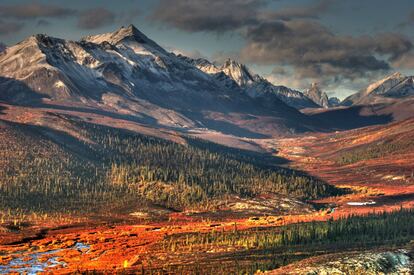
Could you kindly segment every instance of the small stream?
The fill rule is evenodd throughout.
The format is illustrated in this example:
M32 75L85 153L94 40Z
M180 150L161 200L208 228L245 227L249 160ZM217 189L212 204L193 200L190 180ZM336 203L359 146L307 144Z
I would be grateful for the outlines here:
M52 255L59 252L67 250L78 250L89 252L90 246L79 242L73 246L69 248L62 249L58 249L42 252L22 253L21 256L14 258L6 265L0 265L0 274L4 274L15 273L33 275L46 271L48 268L53 267L62 266L62 267L66 266L66 263L58 260L58 257L49 257L46 261L42 261L42 256L48 255Z
M364 206L375 205L376 203L375 201L369 200L371 201L355 202L348 202L347 204L351 206Z

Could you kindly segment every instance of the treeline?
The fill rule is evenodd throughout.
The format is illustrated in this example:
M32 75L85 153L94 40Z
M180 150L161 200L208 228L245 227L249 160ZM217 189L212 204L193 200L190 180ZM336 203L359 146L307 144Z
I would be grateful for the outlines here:
M117 201L121 203L136 196L128 196L128 190L115 186L106 184L106 169L103 164L86 159L58 144L43 135L41 129L34 127L15 125L11 125L6 128L0 129L1 140L0 145L0 206L1 210L14 209L20 212L25 210L34 211L68 212L73 211L93 211L104 205L110 205Z
M311 199L324 196L339 194L340 190L316 179L293 171L276 167L271 157L232 149L195 139L191 139L184 145L122 130L69 120L73 128L79 133L79 139L71 139L60 133L53 133L54 140L43 133L51 129L14 125L0 130L3 140L0 144L0 152L2 159L0 174L0 203L2 207L59 211L81 209L85 211L94 211L99 208L103 209L133 202L149 202L176 209L183 209L189 207L207 207L216 201L232 195L250 197L263 193L275 193L287 195L302 199ZM68 140L64 145L55 142L55 139Z
M347 152L342 153L337 160L338 164L345 165L352 164L364 160L368 160L372 159L385 157L391 154L414 148L414 141L411 140L407 141L398 141L396 142L386 141L382 143L372 144L365 146L361 148L357 148Z
M359 247L366 247L385 244L404 244L414 239L414 209L402 209L399 211L388 213L374 213L363 216L351 216L335 220L330 220L326 222L316 222L302 223L268 229L256 229L239 231L236 224L234 231L213 231L206 233L193 233L178 235L167 236L162 243L162 249L173 251L191 251L204 250L213 247L236 247L240 249L273 249L295 247L317 247L321 246L331 249L346 247L352 247L356 245Z
M196 139L189 139L185 145L115 129L110 129L95 125L79 125L85 136L97 143L97 145L91 145L91 150L94 150L111 164L109 176L111 182L119 186L138 187L147 199L169 207L182 209L195 203L201 203L211 199L220 198L226 195L237 195L243 197L251 197L264 193L275 193L293 196L302 199L311 199L328 195L339 194L340 191L332 186L311 177L289 170L276 167L269 162L269 156L259 155L225 147Z

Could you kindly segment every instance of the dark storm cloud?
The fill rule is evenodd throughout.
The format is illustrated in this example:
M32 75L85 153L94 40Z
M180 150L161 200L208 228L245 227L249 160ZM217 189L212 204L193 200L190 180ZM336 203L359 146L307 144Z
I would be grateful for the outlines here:
M0 5L0 16L4 18L26 19L30 19L42 17L58 18L73 15L76 13L76 10L66 8L51 4L46 5L41 3L24 3L26 4L4 5Z
M289 72L285 71L287 70L281 67L275 67L277 68L273 68L272 73L272 74L279 75L285 75Z
M176 28L190 32L205 31L222 32L231 30L235 30L260 23L264 20L290 20L296 18L317 18L321 14L328 11L335 0L321 0L308 5L294 6L290 6L274 11L267 11L263 8L272 0L229 0L225 1L219 0L213 0L209 1L203 0L161 0L156 8L150 17L151 19Z
M216 32L234 31L244 37L246 44L238 54L238 58L245 62L263 65L274 65L289 66L298 78L312 78L324 82L321 78L330 79L335 82L345 79L355 79L378 73L383 73L392 69L390 64L396 64L406 55L412 51L413 46L410 40L402 35L393 33L378 34L371 36L352 36L335 34L317 21L322 15L333 11L339 1L335 0L324 0L312 1L305 5L288 5L274 10L270 10L272 0L231 0L227 1L215 0L211 1L201 0L160 0L150 18L165 25L189 32ZM215 55L218 60L225 59L225 55L236 54L228 52Z
M219 0L161 0L149 18L179 29L192 32L203 31L207 31L222 32L237 29L244 26L258 23L259 9L269 1L263 0L229 0L225 1Z
M334 4L335 0L320 0L314 4L306 5L295 6L291 6L275 11L264 13L263 17L268 19L291 20L295 18L314 18L314 19L318 18L320 14L327 12L332 5Z
M82 29L93 29L112 24L115 21L116 15L112 12L104 8L95 8L83 11L79 14L78 23L78 27Z
M379 53L379 54L390 55L390 60L393 61L400 58L409 52L413 49L413 45L411 40L404 36L400 34L392 33L384 33L375 36L374 44L376 42L375 51Z
M132 8L134 9L129 9L128 11L124 11L119 14L118 16L119 20L118 19L119 23L120 23L124 25L128 25L132 22L138 17L143 14L142 13L141 10L136 8Z
M36 25L39 26L47 26L51 24L49 21L42 19L41 19L37 21Z
M408 53L401 56L400 58L393 60L392 65L397 68L406 69L410 69L410 70L414 69L414 52L412 51Z
M82 29L93 29L114 23L117 17L116 14L105 8L101 7L97 7L85 10L83 10L68 8L52 4L45 4L36 2L34 3L7 5L0 5L0 18L8 18L19 21L35 19L40 18L37 22L37 26L45 26L50 24L50 22L44 18L55 18L57 19L69 17L77 17L77 26ZM139 12L137 9L133 9L118 15L122 18L126 20L131 20L138 16ZM22 25L18 23L15 23L15 27Z
M15 33L19 31L23 28L24 24L17 22L11 22L3 20L0 17L0 35L7 35Z
M351 78L361 76L370 71L385 71L390 69L389 62L397 59L411 50L413 45L409 39L401 35L389 33L372 36L355 36L336 35L316 21L296 19L298 20L265 22L248 28L244 33L247 44L241 51L241 58L245 61L260 64L265 64L269 65L279 63L293 66L303 77L315 77L319 75L338 75Z

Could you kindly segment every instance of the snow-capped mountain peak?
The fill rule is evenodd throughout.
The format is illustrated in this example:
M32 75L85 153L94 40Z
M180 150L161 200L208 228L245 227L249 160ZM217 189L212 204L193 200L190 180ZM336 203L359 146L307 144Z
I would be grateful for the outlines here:
M231 78L240 86L245 86L250 84L254 82L255 80L254 76L244 64L241 64L231 59L227 59L221 67L221 71L223 72Z
M95 44L99 44L108 43L112 45L122 45L134 50L135 53L147 53L155 55L168 55L170 54L166 51L154 41L150 39L133 25L129 25L127 28L123 26L119 29L114 32L96 35L88 36L82 38L82 41L90 42Z
M146 44L149 39L134 26L130 25L131 26L125 27L123 26L119 29L113 32L95 35L85 36L87 37L82 38L82 40L93 42L97 44L104 43L102 42L107 42L112 44L116 44L124 40L129 39L133 39L140 43Z
M237 130L241 127L222 127L223 123L238 125L251 125L261 133L267 133L269 128L260 126L244 114L257 114L257 121L263 121L261 117L266 117L266 125L272 125L272 132L286 132L308 128L304 125L311 122L307 117L278 100L253 100L229 75L238 80L240 84L246 85L260 79L254 77L245 66L232 61L227 62L220 68L206 60L195 60L180 57L168 52L132 26L123 27L111 33L89 36L79 41L72 41L41 35L35 35L9 48L0 55L0 100L8 103L42 104L49 104L71 106L78 108L91 108L113 114L131 117L136 122L158 126L185 128L209 127L249 137L252 132ZM226 122L216 123L212 117L224 117ZM201 68L209 68L211 73L205 73ZM242 114L233 117L229 117L229 113Z
M371 84L365 89L357 93L350 96L343 101L343 105L364 104L375 104L380 103L391 102L405 97L414 96L414 76L405 76L398 72L397 72L390 75Z
M221 69L216 66L216 65L212 63L208 60L203 58L193 59L189 60L191 59L187 58L187 61L190 61L191 64L195 66L202 71L209 74L215 74L221 72ZM184 58L186 57L180 56L180 58Z
M398 83L406 77L399 72L396 72L384 78L369 85L366 89L365 93L368 94L375 93L379 93L383 92Z

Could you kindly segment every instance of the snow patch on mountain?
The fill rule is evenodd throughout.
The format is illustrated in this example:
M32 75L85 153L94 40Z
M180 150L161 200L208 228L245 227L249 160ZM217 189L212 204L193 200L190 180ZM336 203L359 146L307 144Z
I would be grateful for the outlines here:
M221 66L202 58L194 59L180 55L178 55L179 58L195 66L202 71L211 75L223 85L221 86L234 90L238 89L242 91L252 98L261 98L272 97L275 99L280 100L286 104L297 109L308 108L316 108L320 106L313 102L302 93L284 86L278 86L274 85L259 75L251 72L246 65L241 64L231 59L227 59Z
M246 66L230 60L219 66L203 59L195 60L169 53L133 26L127 26L110 33L88 36L79 41L72 41L56 38L41 34L32 36L13 46L9 47L5 53L0 54L0 100L10 103L22 103L49 104L93 108L106 114L126 115L138 123L149 124L153 126L186 129L203 127L245 137L261 137L269 134L290 133L312 129L316 124L306 116L283 103L276 95L267 95L262 88L268 85L274 94L277 90L268 82L259 76L252 74ZM247 91L254 93L261 99L252 98ZM268 101L267 96L276 99Z
M364 92L366 95L374 93L377 94L383 94L387 92L387 90L388 90L400 82L405 78L401 73L397 72L393 74L386 77L385 78L373 83L368 86Z
M371 84L363 90L346 98L343 102L344 105L356 105L371 104L392 102L396 100L400 100L410 96L414 96L414 76L405 76L398 72L396 72L386 77Z
M254 76L253 75L246 66L235 61L230 59L227 59L220 69L223 72L232 79L240 86L242 87L250 85L255 82Z

